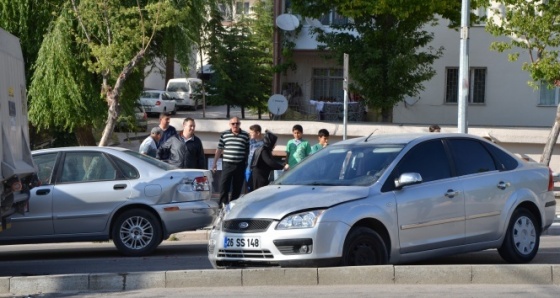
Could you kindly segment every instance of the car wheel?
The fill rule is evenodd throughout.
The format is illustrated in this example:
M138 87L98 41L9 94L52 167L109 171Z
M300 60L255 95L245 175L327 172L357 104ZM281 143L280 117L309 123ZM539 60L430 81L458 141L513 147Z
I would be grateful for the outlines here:
M162 231L160 222L151 212L144 210L129 210L120 215L115 222L112 229L112 238L115 245L122 254L129 256L144 256L153 252L162 241Z
M386 246L381 236L376 232L369 228L363 227L356 227L350 231L344 243L343 254L341 262L341 266L355 266L378 265L388 264L388 255Z
M172 110L171 114L173 115L176 115L177 113L177 108L176 107Z
M533 214L524 208L518 208L513 213L506 231L506 233L503 244L498 250L501 257L506 261L510 263L526 263L531 261L535 256L538 250L540 241L540 230L537 226L537 222Z

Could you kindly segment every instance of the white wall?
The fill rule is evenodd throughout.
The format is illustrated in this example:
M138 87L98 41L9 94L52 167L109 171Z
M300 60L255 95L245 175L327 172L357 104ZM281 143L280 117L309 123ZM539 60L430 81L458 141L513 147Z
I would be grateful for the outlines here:
M527 52L522 52L520 58L517 62L508 62L507 53L500 53L490 50L490 43L499 39L487 33L482 26L470 27L469 50L469 61L470 67L487 67L485 98L485 104L469 104L467 112L468 125L481 126L511 126L550 127L553 123L557 107L551 106L538 106L539 96L539 91L534 89L527 84L531 79L528 73L521 69L522 64L528 60ZM444 47L444 55L434 63L433 67L437 73L431 80L424 83L425 89L417 97L409 98L394 107L393 122L399 124L431 124L456 125L458 116L457 104L445 104L446 67L459 67L459 56L460 36L458 31L447 28L448 21L442 20L438 26L426 29L434 32L434 40L430 45L435 48ZM296 39L296 49L304 52L295 51L295 59L298 64L298 70L282 78L282 82L291 81L303 82L304 98L309 97L310 92L311 67L316 67L318 61L309 54L309 50L315 50L318 44L313 37L309 35L309 26L305 24ZM316 51L314 55L320 55Z
M470 31L469 48L469 61L470 67L487 67L486 90L485 103L480 105L469 104L467 118L469 125L490 126L515 126L550 127L553 123L556 107L538 106L539 92L526 84L530 79L529 74L521 69L522 63L528 60L527 53L522 53L518 62L508 62L507 53L499 53L489 49L491 42L497 39L484 31L484 27L472 27ZM407 98L405 103L398 104L394 109L393 123L407 123L430 124L435 123L448 125L457 123L457 104L444 104L445 99L446 67L459 67L459 49L460 43L459 32L445 28L446 22L442 22L440 26L433 29L435 36L432 46L436 47L445 46L444 56L436 61L433 66L437 73L432 79L424 84L426 90L414 98Z

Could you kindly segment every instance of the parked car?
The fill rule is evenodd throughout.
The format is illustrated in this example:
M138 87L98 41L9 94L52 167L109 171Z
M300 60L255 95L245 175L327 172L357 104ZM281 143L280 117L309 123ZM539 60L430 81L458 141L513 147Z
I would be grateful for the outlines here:
M411 262L434 257L496 248L503 259L511 263L530 262L538 252L540 235L552 224L555 212L555 202L551 170L542 164L524 162L497 146L481 138L464 134L431 134L375 135L348 140L328 146L289 170L271 185L258 189L227 205L218 217L211 232L208 248L210 262L216 268L255 266L353 266Z
M147 118L147 114L142 106L138 102L134 107L134 115L129 115L121 114L118 119L115 127L115 131L120 132L146 132L148 124Z
M38 175L42 185L31 190L30 209L24 216L14 215L11 229L0 233L0 245L13 244L112 240L120 253L129 256L143 256L152 253L163 240L173 233L203 228L211 224L217 211L217 204L211 200L212 188L212 176L209 170L178 169L158 160L127 149L115 147L64 147L32 151L33 159L38 167Z
M148 115L158 115L162 113L176 114L176 104L175 100L171 97L164 91L155 90L151 90L142 92L139 101Z
M170 79L167 84L166 91L170 97L172 97L176 102L177 107L181 109L187 109L196 110L200 104L196 98L196 92L201 89L202 80L195 78L177 78L175 79Z

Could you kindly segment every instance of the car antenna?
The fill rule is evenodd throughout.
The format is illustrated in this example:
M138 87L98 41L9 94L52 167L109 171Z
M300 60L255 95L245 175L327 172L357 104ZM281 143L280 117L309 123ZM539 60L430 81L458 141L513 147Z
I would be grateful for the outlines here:
M369 135L368 135L364 141L365 142L367 142L370 137L374 134L377 129L376 129Z

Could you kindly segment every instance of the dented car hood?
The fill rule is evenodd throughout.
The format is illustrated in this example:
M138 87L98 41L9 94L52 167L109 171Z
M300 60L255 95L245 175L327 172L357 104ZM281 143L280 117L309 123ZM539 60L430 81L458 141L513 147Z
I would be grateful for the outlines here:
M266 218L278 220L291 213L303 210L326 208L345 202L367 197L369 193L369 187L363 186L312 186L290 185L270 185L252 192L234 201L231 208L226 216L226 219L239 218Z

